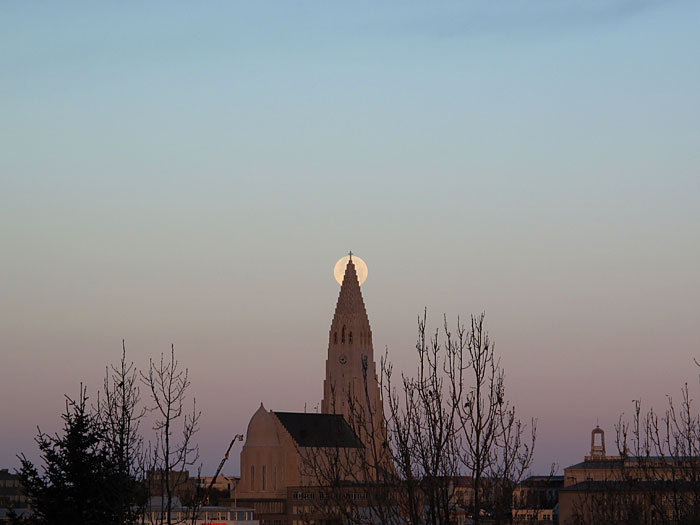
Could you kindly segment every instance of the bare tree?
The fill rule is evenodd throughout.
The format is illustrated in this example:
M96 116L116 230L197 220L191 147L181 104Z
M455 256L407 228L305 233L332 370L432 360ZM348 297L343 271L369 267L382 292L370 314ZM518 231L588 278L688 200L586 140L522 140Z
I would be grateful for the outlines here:
M321 521L325 523L384 524L398 523L396 508L398 499L396 477L386 439L373 439L373 436L387 436L384 428L376 428L374 414L369 399L367 362L362 364L364 387L359 394L359 399L350 394L346 400L349 408L348 423L356 438L349 440L339 428L334 433L341 439L322 447L297 447L301 462L301 474L303 490L293 498L299 501L298 516L305 524ZM331 407L335 407L335 388L331 385Z
M484 314L471 318L471 328L467 331L458 319L457 329L459 348L454 350L456 364L451 373L451 400L459 420L459 426L456 430L457 447L461 463L473 477L474 491L472 507L475 525L479 523L483 503L484 481L488 479L491 498L489 505L498 523L511 521L510 509L513 490L531 464L533 456L536 436L536 421L532 419L529 433L526 433L526 427L516 415L515 406L510 404L505 395L505 374L484 326ZM466 373L471 379L465 389ZM446 324L445 331L449 333Z
M415 377L403 374L398 389L392 382L393 368L386 354L382 362L382 379L386 408L386 421L390 448L406 500L399 508L401 514L409 517L409 522L439 524L450 522L455 503L452 491L453 482L459 471L459 456L457 448L456 432L458 421L453 396L455 391L452 385L460 381L454 376L459 366L459 349L463 347L461 338L464 334L458 333L455 341L445 324L445 340L441 342L439 329L430 337L426 337L426 312L423 317L418 319L418 335L416 346L418 365Z
M660 413L651 408L645 412L639 399L633 401L633 411L630 421L621 415L615 427L617 445L619 456L608 457L606 472L601 478L577 484L577 496L574 502L573 523L609 522L624 523L658 523L667 524L700 523L700 416L694 409L687 382L681 389L680 403L668 395L666 409Z
M628 525L637 525L650 522L655 523L664 523L655 520L651 520L647 513L648 507L644 499L645 494L628 481L609 480L604 482L588 481L583 483L581 489L582 497L578 497L574 502L571 519L566 525L587 525L595 523L604 523Z
M558 505L559 489L563 487L564 476L556 476L559 468L557 463L551 463L549 475L531 476L521 480L513 490L511 515L512 522L520 525L528 523L540 523L546 521L551 521L550 516Z
M700 523L700 415L694 412L687 382L681 389L681 402L677 405L669 395L666 410L659 414L652 408L643 414L641 400L635 400L632 421L628 422L621 415L616 426L616 441L623 465L618 472L619 481L633 494L632 499L643 500L645 509L660 523Z
M430 337L426 335L426 312L418 320L417 356L418 366L415 376L402 374L398 382L387 353L382 360L380 386L383 398L384 426L380 429L373 428L373 414L367 414L368 394L365 385L365 399L349 397L350 423L358 436L383 434L384 440L363 440L364 445L360 451L339 448L302 458L308 483L323 493L314 507L315 517L334 515L350 523L398 523L438 525L452 523L457 504L462 503L472 508L475 522L479 522L485 489L498 495L488 501L499 522L510 522L512 490L531 463L535 440L535 421L528 430L516 416L515 408L505 398L504 373L484 328L484 316L473 317L469 330L458 321L455 334L450 331L447 321ZM468 503L455 500L455 482L460 474L469 474L474 481L474 494ZM356 501L352 500L354 494L360 494ZM364 381L367 386L366 367Z
M97 417L104 428L104 440L106 449L112 458L116 469L116 477L120 482L119 487L111 487L117 495L118 515L122 516L123 523L133 523L139 514L138 507L143 501L143 496L140 486L143 439L139 431L140 423L146 412L146 408L141 405L140 392L136 368L133 362L127 362L125 344L122 340L122 356L118 365L109 365L106 370L102 393L98 398L96 410Z
M141 373L142 382L148 388L153 406L151 410L155 415L154 430L156 434L155 440L149 449L151 454L151 468L158 482L162 501L161 517L164 523L171 525L173 521L173 497L186 481L184 474L187 468L195 465L199 458L198 446L194 442L194 437L198 429L198 424L201 413L196 408L196 402L193 398L191 411L185 409L185 403L189 385L188 368L182 369L175 357L173 345L168 360L162 354L159 362L150 361L147 373Z

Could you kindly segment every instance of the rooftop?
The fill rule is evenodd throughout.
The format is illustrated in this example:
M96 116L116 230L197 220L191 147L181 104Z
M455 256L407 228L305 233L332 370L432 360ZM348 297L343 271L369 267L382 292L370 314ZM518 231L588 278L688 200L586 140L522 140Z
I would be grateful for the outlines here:
M273 412L298 445L302 447L326 447L359 448L363 446L355 433L342 416L338 414L328 414L281 412Z

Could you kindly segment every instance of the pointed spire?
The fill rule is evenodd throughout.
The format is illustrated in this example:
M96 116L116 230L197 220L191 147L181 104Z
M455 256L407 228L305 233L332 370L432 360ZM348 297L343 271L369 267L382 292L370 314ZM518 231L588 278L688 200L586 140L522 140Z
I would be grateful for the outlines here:
M350 259L347 263L341 287L335 312L336 319L340 313L346 315L351 314L358 315L368 322L366 311L354 262Z

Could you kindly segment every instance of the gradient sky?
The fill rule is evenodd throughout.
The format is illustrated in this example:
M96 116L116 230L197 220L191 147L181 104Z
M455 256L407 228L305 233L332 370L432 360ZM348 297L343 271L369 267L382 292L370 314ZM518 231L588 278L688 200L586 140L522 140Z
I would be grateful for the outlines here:
M613 449L613 425L636 397L658 408L687 381L698 397L700 262L700 3L693 0L516 0L469 2L169 2L2 2L0 12L0 467L15 467L19 451L35 458L34 433L58 428L64 393L75 395L82 380L94 395L108 363L118 361L123 338L130 357L141 367L174 344L181 363L191 369L192 393L203 411L200 439L205 471L213 471L233 434L242 432L261 401L274 410L313 410L321 397L329 327L339 288L331 275L335 261L351 249L366 260L370 275L363 288L378 355L387 347L398 368L413 368L417 316L426 306L433 323L483 311L507 375L507 393L525 419L539 418L535 471L546 473L551 462L567 467L588 453L590 430L599 420ZM237 451L223 471L238 473Z

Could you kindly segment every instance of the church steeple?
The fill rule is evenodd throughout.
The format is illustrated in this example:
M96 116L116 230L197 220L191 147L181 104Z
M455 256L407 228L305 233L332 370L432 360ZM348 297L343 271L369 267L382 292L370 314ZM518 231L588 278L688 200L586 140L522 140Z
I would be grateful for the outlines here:
M347 351L357 349L361 346L371 348L371 331L367 314L360 287L355 265L350 255L345 271L330 331L330 346L342 345Z
M328 356L326 362L326 377L323 383L323 398L321 406L322 412L328 414L342 414L366 447L369 461L379 470L387 470L392 468L386 447L386 432L381 395L373 353L372 332L361 291L355 262L350 252L347 262L329 334ZM366 268L363 261L356 257L361 276L365 278ZM336 267L336 276L340 269Z
M377 429L383 424L383 418L380 395L373 352L372 333L361 290L355 263L350 253L345 270L336 306L329 333L328 357L326 363L326 374L322 404L322 413L343 414L352 427L369 426L369 418Z

